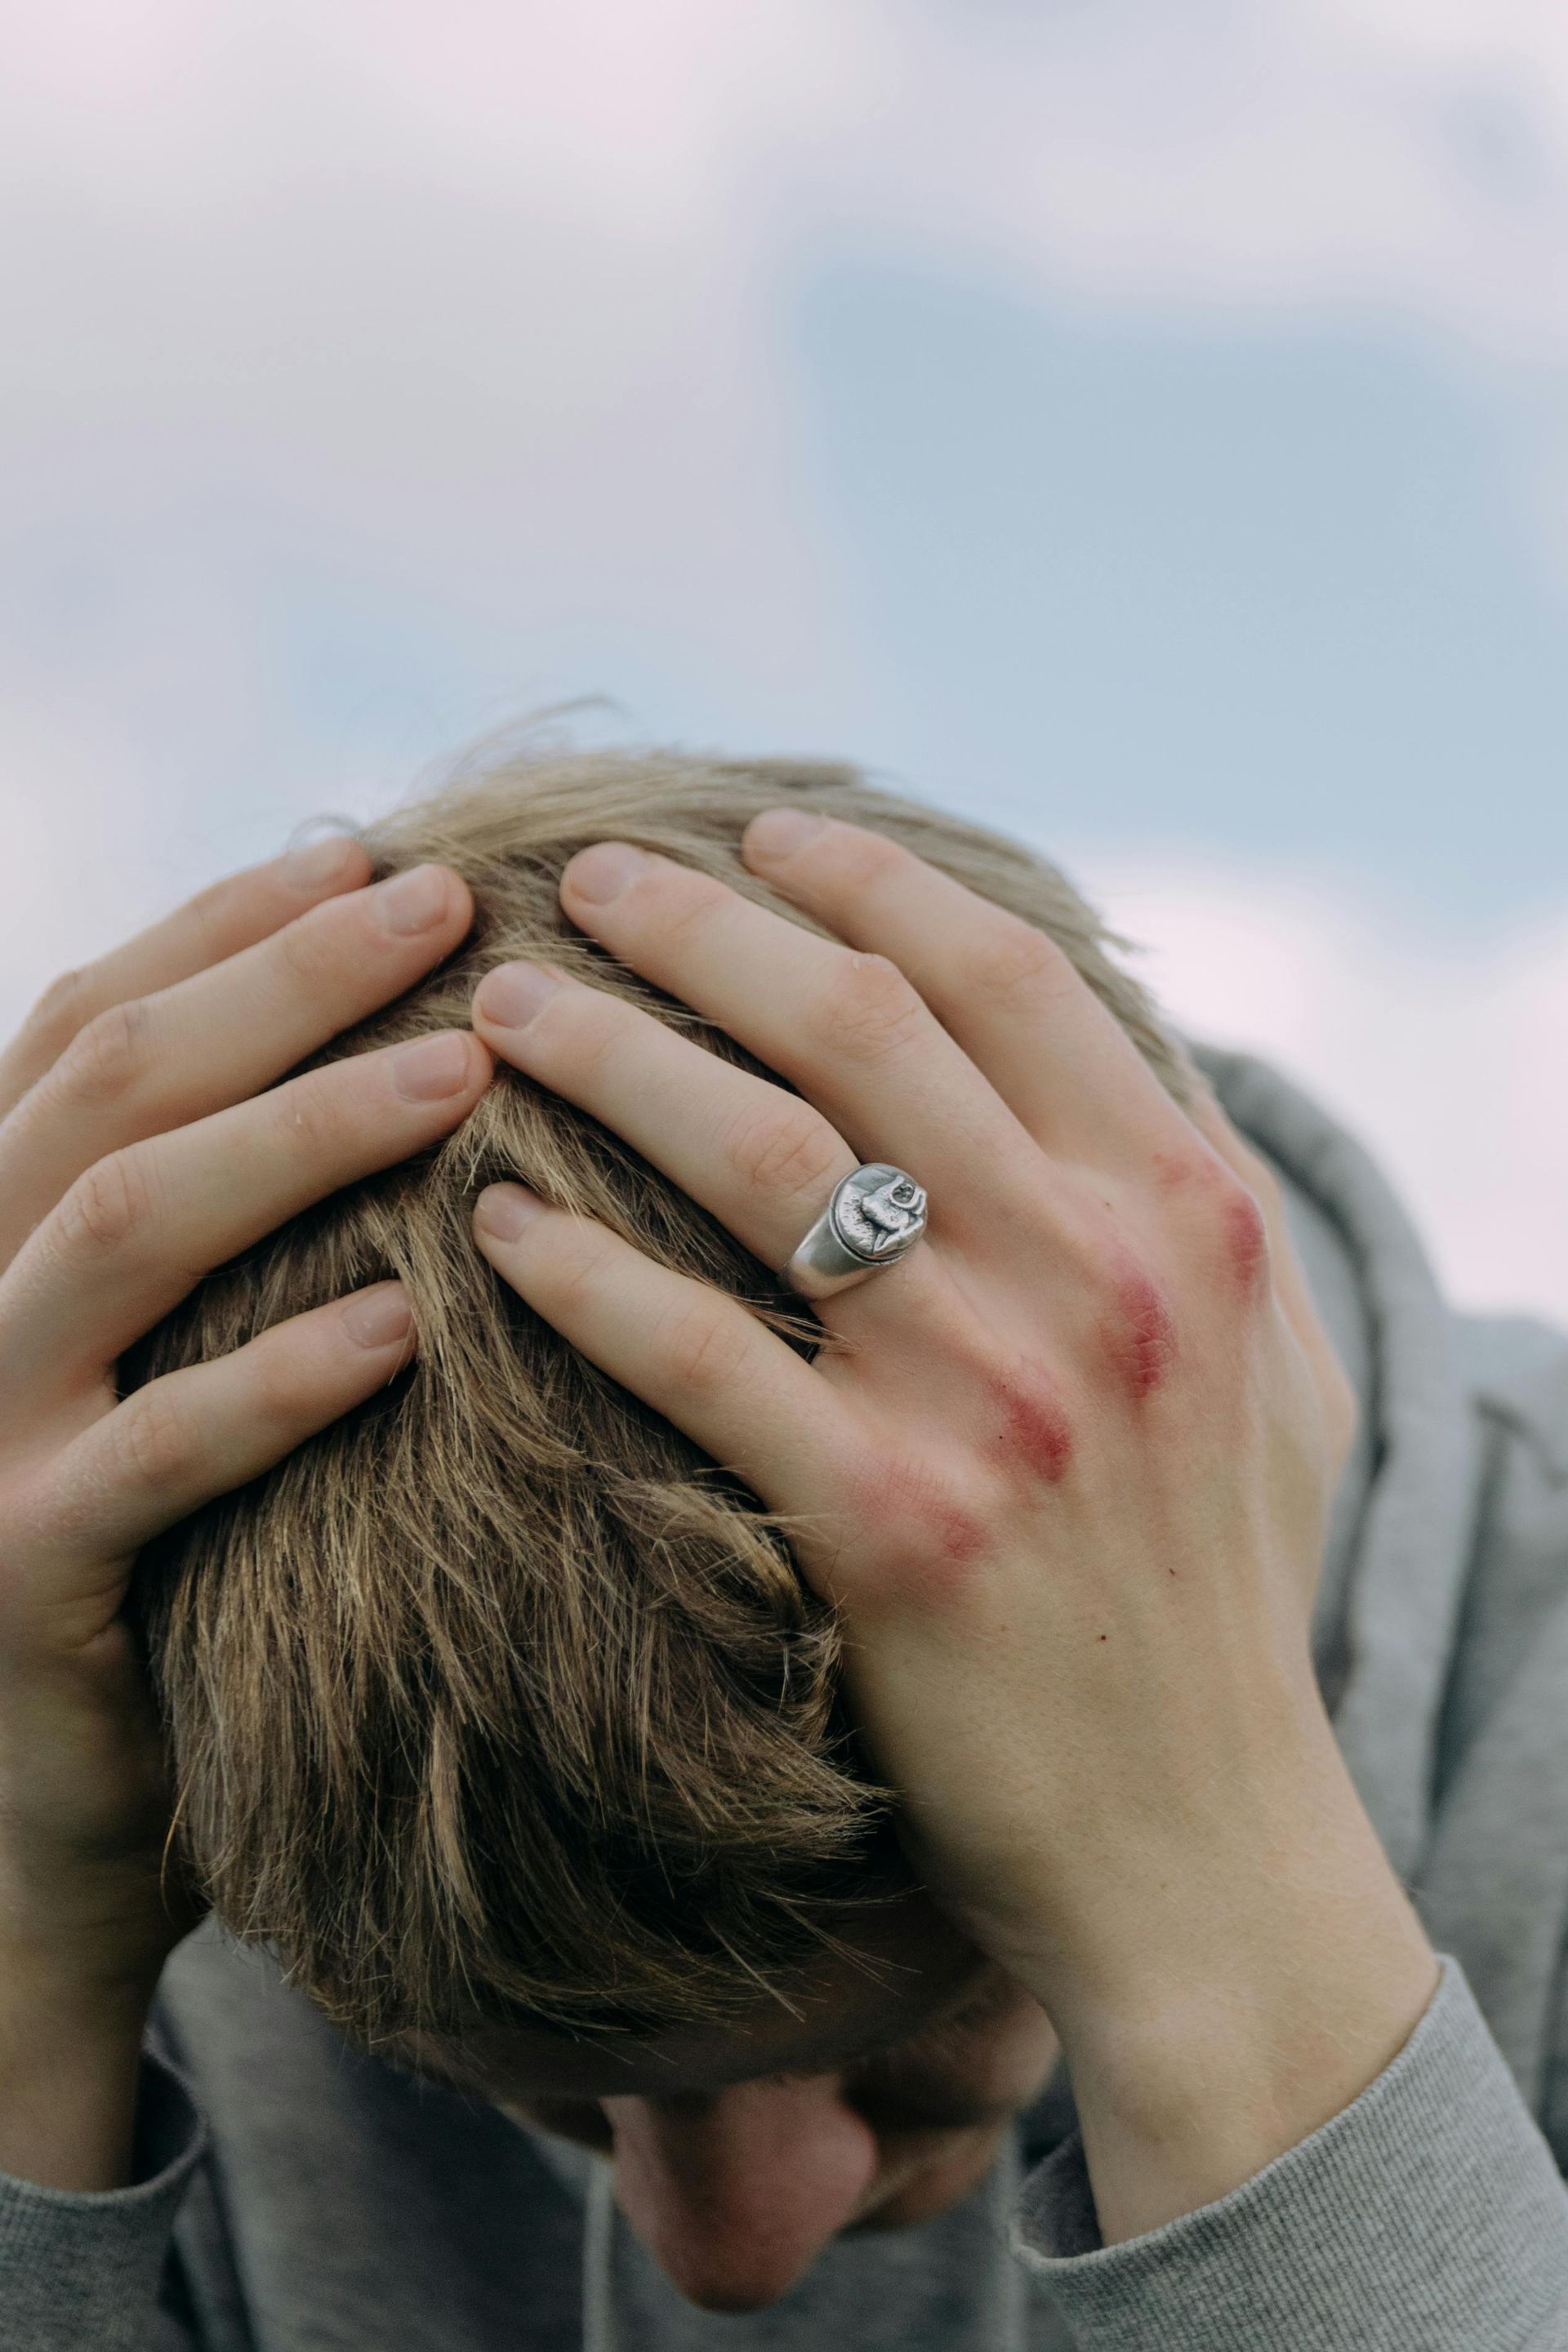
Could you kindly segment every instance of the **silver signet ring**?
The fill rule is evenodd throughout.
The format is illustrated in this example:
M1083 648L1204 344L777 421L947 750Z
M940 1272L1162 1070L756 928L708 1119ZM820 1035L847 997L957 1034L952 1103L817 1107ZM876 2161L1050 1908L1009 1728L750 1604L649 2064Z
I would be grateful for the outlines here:
M826 1208L799 1244L784 1271L784 1278L797 1294L811 1298L825 1298L902 1259L921 1238L927 1225L927 1193L907 1172L889 1163L865 1163L840 1179Z

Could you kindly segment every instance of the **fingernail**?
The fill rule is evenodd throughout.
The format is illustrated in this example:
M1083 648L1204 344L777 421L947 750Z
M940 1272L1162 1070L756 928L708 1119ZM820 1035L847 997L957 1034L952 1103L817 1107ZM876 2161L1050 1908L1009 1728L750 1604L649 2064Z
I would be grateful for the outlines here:
M450 1032L419 1040L398 1050L393 1056L393 1075L397 1090L406 1100L433 1101L458 1094L468 1084L470 1076L469 1045L465 1034Z
M502 1241L514 1241L547 1204L537 1193L513 1181L493 1185L481 1193L474 1207L475 1226Z
M554 975L534 964L516 962L496 968L482 981L475 999L476 1008L486 1019L503 1028L519 1029L528 1024L550 997L559 991L560 982Z
M743 836L747 851L766 860L777 860L792 856L824 829L827 821L822 814L796 808L785 807L766 812L752 821Z
M647 870L651 861L645 853L626 843L602 843L582 851L569 862L563 879L568 877L574 894L591 903L606 903L619 895Z
M448 879L443 868L426 864L395 876L378 886L376 895L380 915L387 930L397 936L411 936L432 928L445 914L448 901Z
M349 835L331 835L299 845L289 851L282 859L281 873L289 886L302 891L319 887L342 876L353 856L360 854L360 845Z
M348 1334L357 1344L367 1349L386 1349L405 1340L413 1326L412 1309L406 1293L395 1283L364 1292L351 1301L345 1308L342 1320Z

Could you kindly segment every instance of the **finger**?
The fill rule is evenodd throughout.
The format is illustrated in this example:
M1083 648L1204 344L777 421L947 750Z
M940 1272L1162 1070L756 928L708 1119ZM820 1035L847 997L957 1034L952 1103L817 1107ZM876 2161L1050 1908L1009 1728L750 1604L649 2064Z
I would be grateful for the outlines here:
M487 1050L468 1033L448 1032L398 1047L345 1058L183 1129L126 1148L89 1169L29 1240L0 1284L0 1381L10 1381L21 1406L41 1412L86 1379L96 1379L202 1277L302 1210L343 1186L426 1149L457 1126L478 1099L493 1068Z
M47 991L0 1061L0 1116L4 1116L54 1062L81 1028L110 1006L163 989L254 944L323 899L361 887L370 876L371 859L361 845L344 835L314 842L217 883L148 929L81 970L67 973Z
M472 919L472 900L458 876L427 865L321 904L250 947L162 991L114 1003L87 1024L0 1129L0 1264L9 1257L82 1171L116 1149L196 1119L267 1087L326 1042L406 989L459 942Z
M931 1191L933 1222L975 1193L976 1168L992 1177L1034 1152L1016 1120L960 1046L939 1024L906 978L889 962L825 940L693 869L620 843L601 843L579 853L564 868L560 892L568 914L620 959L715 1023L795 1086L829 1118L861 1160L896 1161Z
M858 1158L826 1118L802 1098L721 1058L639 1007L542 965L513 963L487 974L474 999L475 1030L499 1055L601 1120L716 1217L766 1265L781 1268Z
M127 1558L187 1514L268 1471L301 1443L367 1399L412 1360L416 1343L409 1301L400 1284L386 1282L279 1324L225 1358L176 1371L149 1384L94 1423L57 1458L45 1494L33 1504L34 1532L25 1547L42 1607L98 1615L76 1629L87 1639L119 1603Z
M715 1461L740 1473L769 1508L790 1510L798 1493L820 1491L821 1465L834 1465L851 1439L844 1399L833 1396L817 1373L733 1297L693 1278L658 1265L601 1224L549 1206L522 1186L507 1183L488 1188L475 1206L475 1234L483 1255L521 1297L592 1362L683 1432Z
M802 810L768 811L749 824L742 846L747 865L856 948L886 957L905 974L931 1011L1035 1139L1048 1151L1091 1165L1102 1164L1108 1144L1137 1160L1177 1132L1180 1113L1121 1026L1080 976L1065 951L1041 929L991 902L885 835Z

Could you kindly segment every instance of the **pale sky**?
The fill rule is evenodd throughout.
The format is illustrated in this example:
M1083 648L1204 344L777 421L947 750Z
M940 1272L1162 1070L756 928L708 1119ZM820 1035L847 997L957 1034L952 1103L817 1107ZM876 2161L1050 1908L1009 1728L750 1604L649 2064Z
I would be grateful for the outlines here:
M404 5L56 1L0 35L0 242L7 331L0 377L0 764L9 857L0 1009L13 1015L50 973L322 808L368 813L476 732L541 703L598 691L619 698L625 730L711 745L841 752L1050 847L1151 950L1148 974L1189 1024L1273 1054L1357 1127L1409 1197L1457 1297L1567 1318L1568 747L1568 15L1541 0L917 0Z

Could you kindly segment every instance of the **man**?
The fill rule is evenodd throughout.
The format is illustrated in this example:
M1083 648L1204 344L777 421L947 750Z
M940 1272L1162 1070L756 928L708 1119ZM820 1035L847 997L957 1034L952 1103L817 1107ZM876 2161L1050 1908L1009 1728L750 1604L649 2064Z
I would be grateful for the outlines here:
M1396 1207L1353 1146L1267 1070L1211 1055L1214 1091L1114 964L1061 878L1012 845L828 772L672 761L531 758L297 866L244 877L47 999L5 1065L1 1780L5 1928L0 2295L15 2339L45 2347L802 2345L1541 2347L1568 2342L1568 2206L1551 2144L1568 2145L1557 2045L1564 1885L1568 1355L1531 1326L1453 1328Z

